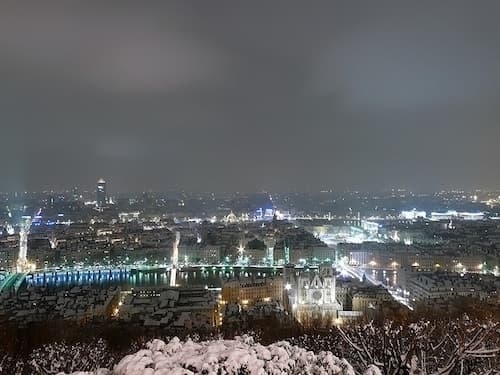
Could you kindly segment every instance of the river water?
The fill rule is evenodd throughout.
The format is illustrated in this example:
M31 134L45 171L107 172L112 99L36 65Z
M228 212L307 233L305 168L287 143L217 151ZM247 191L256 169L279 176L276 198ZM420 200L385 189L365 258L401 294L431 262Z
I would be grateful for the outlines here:
M43 272L31 274L26 277L25 286L43 286L51 288L65 288L73 286L91 285L98 287L102 287L118 285L125 289L137 287L160 286L168 286L170 283L170 270L159 268L160 269L140 270L136 269L128 270L76 271L63 271L43 273ZM180 286L200 286L210 288L220 288L224 280L235 278L261 278L273 276L281 276L283 271L279 268L269 267L265 268L261 267L234 267L208 266L196 268L183 269L177 270L176 284Z

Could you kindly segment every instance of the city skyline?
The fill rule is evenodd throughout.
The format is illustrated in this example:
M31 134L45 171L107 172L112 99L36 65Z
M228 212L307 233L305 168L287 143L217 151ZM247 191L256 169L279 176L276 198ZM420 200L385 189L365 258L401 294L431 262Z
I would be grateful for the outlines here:
M126 187L122 187L114 185L112 180L101 177L93 181L88 182L83 185L73 185L67 184L62 186L27 190L0 190L0 194L8 195L39 194L46 195L54 194L73 195L77 193L88 195L94 197L103 189L106 197L114 195L155 194L190 194L199 195L213 194L222 196L227 195L278 194L288 195L303 194L307 195L322 194L366 194L375 196L393 193L403 194L403 196L423 196L445 194L456 194L460 193L469 194L478 194L491 195L500 192L500 188L482 188L478 187L466 188L462 186L458 186L433 190L429 189L413 189L400 186L392 186L374 189L363 189L346 187L344 188L337 188L333 186L325 186L312 189L299 190L293 187L289 187L282 190L274 189L253 189L225 190L189 189L181 187L177 188L172 188L156 189L148 188L136 190L131 190ZM107 187L111 182L112 190L108 191ZM467 196L472 199L473 195Z

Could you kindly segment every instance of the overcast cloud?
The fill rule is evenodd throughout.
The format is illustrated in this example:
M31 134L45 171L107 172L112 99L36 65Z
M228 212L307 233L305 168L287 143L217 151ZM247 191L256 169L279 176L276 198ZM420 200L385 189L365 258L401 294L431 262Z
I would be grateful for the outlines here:
M89 2L7 2L0 4L0 156L3 168L0 190L34 190L92 186L99 176L107 178L113 191L167 190L183 188L191 190L316 190L328 187L338 188L381 189L396 186L418 189L437 189L445 187L500 188L498 141L500 137L500 3L493 1L301 1L237 1Z

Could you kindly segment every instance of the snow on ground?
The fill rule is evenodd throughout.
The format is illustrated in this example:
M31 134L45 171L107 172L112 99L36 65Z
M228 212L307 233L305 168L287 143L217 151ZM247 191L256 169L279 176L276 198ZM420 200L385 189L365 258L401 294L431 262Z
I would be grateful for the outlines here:
M147 348L125 357L111 370L102 369L92 373L77 372L72 375L182 375L199 374L214 375L218 374L237 375L243 374L254 375L302 374L321 375L354 375L355 373L351 365L344 359L337 358L330 352L321 352L316 354L284 341L265 346L254 342L253 337L245 336L230 340L222 340L199 342L188 340L182 343L177 337L166 343L160 340L154 340L147 344ZM381 374L375 367L371 366L366 370L366 375Z

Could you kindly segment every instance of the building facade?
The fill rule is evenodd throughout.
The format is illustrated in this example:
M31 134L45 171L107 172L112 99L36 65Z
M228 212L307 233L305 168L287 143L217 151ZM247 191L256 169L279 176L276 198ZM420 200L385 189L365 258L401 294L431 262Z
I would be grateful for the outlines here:
M292 308L292 312L299 321L306 324L310 321L321 322L328 324L338 317L338 311L342 310L342 304L336 299L336 277L334 268L330 265L324 265L319 267L317 271L309 272L296 273L285 275L287 280L286 289L289 290L289 302Z
M105 206L107 202L107 200L106 181L102 178L98 180L96 194L96 203L97 207L101 208Z
M245 306L254 304L257 302L267 302L276 301L282 303L284 294L284 280L280 277L275 278L253 279L236 280L232 280L225 282L222 288L222 300L226 303L235 303Z

